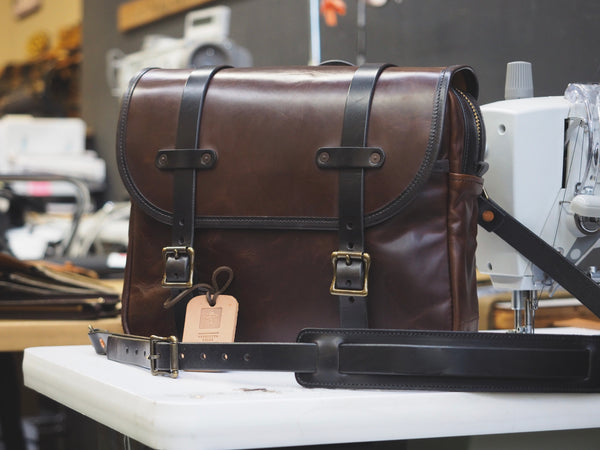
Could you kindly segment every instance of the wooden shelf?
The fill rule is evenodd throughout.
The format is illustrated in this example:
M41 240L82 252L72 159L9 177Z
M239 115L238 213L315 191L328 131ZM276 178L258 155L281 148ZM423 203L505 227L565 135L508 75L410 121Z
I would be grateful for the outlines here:
M117 317L94 320L0 320L0 351L21 351L28 347L69 345L90 344L87 334L89 325L114 332L122 332L121 317Z

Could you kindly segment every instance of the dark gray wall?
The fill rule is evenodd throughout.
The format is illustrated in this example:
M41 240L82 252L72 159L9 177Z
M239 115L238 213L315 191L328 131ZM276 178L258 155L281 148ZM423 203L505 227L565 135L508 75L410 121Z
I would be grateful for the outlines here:
M593 0L391 0L382 8L367 8L367 32L366 59L373 62L390 62L405 66L436 66L452 64L467 64L473 66L479 76L481 89L480 102L485 103L503 98L505 63L516 60L527 60L533 62L535 96L560 95L570 81L598 81L600 69L600 42L597 30L600 19L600 2ZM182 37L184 12L127 33L119 33L116 29L116 16L119 0L84 0L83 38L82 103L83 117L95 133L97 149L107 161L109 169L109 199L120 199L126 196L119 179L114 154L115 132L118 113L118 100L110 95L105 76L105 54L109 48L119 48L127 54L139 50L144 34L153 33ZM213 3L232 7L231 38L251 51L256 66L308 64L310 37L308 0L231 0ZM338 27L330 28L321 25L322 59L341 59L356 62L356 0L347 0L348 14L340 18Z

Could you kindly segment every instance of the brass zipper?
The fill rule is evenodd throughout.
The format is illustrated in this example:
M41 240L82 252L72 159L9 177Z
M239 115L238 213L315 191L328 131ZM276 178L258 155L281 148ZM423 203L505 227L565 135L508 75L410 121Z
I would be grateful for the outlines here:
M463 154L463 166L462 168L464 172L480 176L487 170L487 164L483 161L484 129L484 125L482 117L478 107L468 94L459 89L453 88L453 91L457 94L459 99L464 100L460 102L465 116L465 120L469 119L469 111L473 120L470 127L467 136L468 141L474 138L475 142L466 142L467 148L466 153Z
M482 120L480 116L479 112L477 108L473 102L466 93L459 89L455 90L464 98L472 112L474 117L477 131L477 135L478 141L481 145L482 135Z

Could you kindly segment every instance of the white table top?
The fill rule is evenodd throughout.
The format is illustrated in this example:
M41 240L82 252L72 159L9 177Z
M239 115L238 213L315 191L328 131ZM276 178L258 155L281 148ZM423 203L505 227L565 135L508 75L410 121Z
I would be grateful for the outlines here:
M145 369L112 362L94 353L91 345L80 346L26 348L23 366L25 385L83 414L151 447L159 449L227 449L374 441L591 428L600 428L600 394L511 394L446 392L306 389L297 385L292 373L243 372L221 373L181 372L178 379L151 376Z

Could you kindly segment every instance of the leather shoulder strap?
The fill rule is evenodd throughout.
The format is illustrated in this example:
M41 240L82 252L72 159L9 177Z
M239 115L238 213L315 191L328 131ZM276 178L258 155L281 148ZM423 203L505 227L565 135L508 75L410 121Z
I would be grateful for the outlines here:
M545 241L535 234L486 196L482 195L479 198L479 224L488 231L493 232L541 269L564 288L580 301L595 314L600 318L600 286Z

